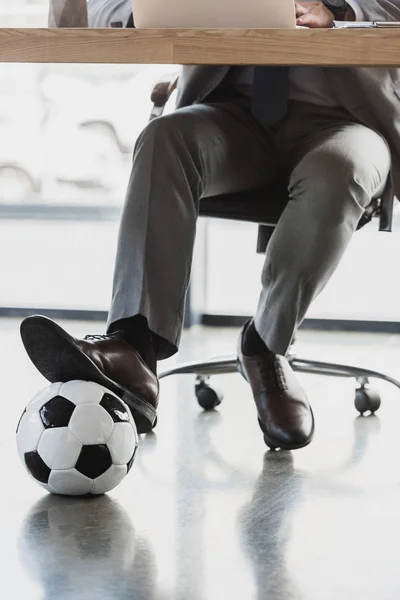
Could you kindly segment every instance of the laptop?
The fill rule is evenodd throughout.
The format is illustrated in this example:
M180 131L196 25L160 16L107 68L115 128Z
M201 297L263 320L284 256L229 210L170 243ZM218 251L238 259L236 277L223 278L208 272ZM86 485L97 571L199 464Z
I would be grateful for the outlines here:
M135 28L295 28L295 11L294 0L235 0L132 0Z

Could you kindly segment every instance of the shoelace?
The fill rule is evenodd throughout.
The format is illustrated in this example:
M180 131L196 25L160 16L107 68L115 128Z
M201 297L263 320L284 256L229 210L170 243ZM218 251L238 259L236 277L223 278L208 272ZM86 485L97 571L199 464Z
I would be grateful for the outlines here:
M93 335L89 334L90 335L86 335L83 339L89 341L98 341L108 339L111 337L108 335L103 335L97 334Z

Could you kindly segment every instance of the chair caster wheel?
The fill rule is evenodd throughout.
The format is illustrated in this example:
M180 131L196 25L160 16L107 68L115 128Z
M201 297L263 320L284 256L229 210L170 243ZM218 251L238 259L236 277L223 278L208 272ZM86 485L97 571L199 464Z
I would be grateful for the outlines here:
M355 390L356 391L354 404L357 411L362 415L369 410L373 414L379 409L381 404L381 400L379 394L375 390L367 388L363 386Z
M195 392L199 405L206 411L210 411L216 408L222 402L223 396L222 392L219 391L212 388L204 382L201 381L195 384Z

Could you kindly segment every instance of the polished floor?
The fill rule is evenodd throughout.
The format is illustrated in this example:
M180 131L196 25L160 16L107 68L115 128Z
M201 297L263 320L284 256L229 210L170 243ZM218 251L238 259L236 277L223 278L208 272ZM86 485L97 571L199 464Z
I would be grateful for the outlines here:
M255 417L249 387L237 374L214 377L215 384L224 391L225 399L219 410L205 415L196 404L191 376L174 377L162 382L160 418L155 433L142 437L137 460L128 477L114 492L96 499L71 499L47 495L27 476L19 462L15 444L15 425L26 402L45 383L26 359L18 338L18 320L0 320L2 380L2 417L0 421L0 463L2 487L0 501L0 597L6 600L22 599L37 600L225 600L395 600L400 596L400 391L383 382L376 385L384 401L376 417L358 417L353 406L354 385L351 380L301 375L314 408L318 430L311 446L295 452L266 452ZM304 356L359 363L400 377L400 336L303 332L298 340ZM194 329L184 335L181 358L190 359L201 356L231 353L236 341L236 330ZM101 332L96 324L68 323L67 328L76 335Z

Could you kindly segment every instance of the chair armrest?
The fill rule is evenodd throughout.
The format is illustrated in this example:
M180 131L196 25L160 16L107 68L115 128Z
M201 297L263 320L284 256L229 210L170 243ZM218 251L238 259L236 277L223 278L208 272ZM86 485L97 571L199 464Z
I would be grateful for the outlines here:
M87 0L50 0L48 23L48 27L74 27L79 28L88 27Z
M385 231L390 232L392 231L394 204L395 199L393 195L387 195L382 198L380 206L379 215L379 231Z
M356 229L359 230L370 222L375 217L381 218L381 199L374 199L366 208L364 212L359 221Z
M379 231L391 232L392 228L394 207L394 196L387 195L380 199L374 199L366 208L358 224L357 229L358 230L371 221L373 217L379 217Z
M151 100L153 103L153 107L151 112L150 119L151 120L162 115L165 107L173 92L177 87L179 76L176 74L165 77L156 83L152 91L151 96Z

